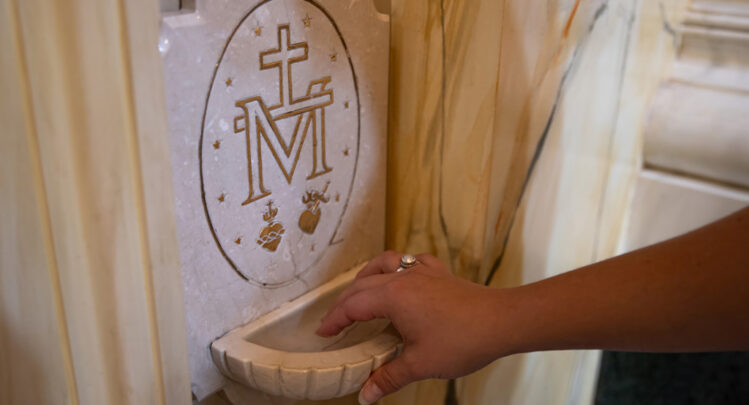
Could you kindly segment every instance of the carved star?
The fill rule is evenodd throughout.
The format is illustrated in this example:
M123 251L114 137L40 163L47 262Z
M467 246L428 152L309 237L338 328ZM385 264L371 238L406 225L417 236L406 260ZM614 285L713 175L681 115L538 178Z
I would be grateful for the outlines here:
M225 194L223 193L218 197L218 201L220 202L224 202L225 200Z
M232 86L232 84L233 82L231 77L230 77L226 79L225 83L227 87Z
M240 245L241 243L241 239L243 238L239 237L234 241L236 243L234 244Z
M315 246L313 243L311 246L311 251L315 252L313 251L315 251Z
M256 29L255 27L254 32L256 36L260 36L262 33L262 26L256 26Z
M310 27L311 25L311 19L307 14L306 17L302 20L304 24L305 27Z
M340 201L340 194L337 193L335 199L336 202Z
M343 152L344 156L348 156L349 154L350 149L348 147L346 148L345 148Z
M347 101L345 103L344 101L344 106L347 110L349 107L349 102Z
M219 149L220 147L220 141L218 140L216 140L213 144L214 149Z
M331 56L330 54L330 59L333 63L334 62L337 60L337 54L333 54Z

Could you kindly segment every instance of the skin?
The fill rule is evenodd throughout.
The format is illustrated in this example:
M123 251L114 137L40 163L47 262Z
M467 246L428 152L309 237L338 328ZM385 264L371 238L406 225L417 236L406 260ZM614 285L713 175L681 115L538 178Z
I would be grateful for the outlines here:
M456 378L477 370L500 357L523 352L568 349L600 349L657 352L677 352L731 350L749 350L749 207L719 221L676 238L534 283L514 288L494 289L455 278L444 264L430 255L417 255L418 265L396 274L401 253L386 252L371 261L341 295L323 319L317 333L322 336L335 336L355 321L388 318L403 337L404 349L400 356L374 371L362 388L359 399L362 404L369 404L415 381L427 378Z

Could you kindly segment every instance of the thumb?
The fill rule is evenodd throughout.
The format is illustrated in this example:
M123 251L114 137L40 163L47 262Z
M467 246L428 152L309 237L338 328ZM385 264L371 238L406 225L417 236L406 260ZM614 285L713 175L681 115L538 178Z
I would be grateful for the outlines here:
M393 360L376 369L365 383L359 394L359 403L362 405L368 405L374 403L384 396L399 390L406 385L416 380L410 368L403 355L397 357Z

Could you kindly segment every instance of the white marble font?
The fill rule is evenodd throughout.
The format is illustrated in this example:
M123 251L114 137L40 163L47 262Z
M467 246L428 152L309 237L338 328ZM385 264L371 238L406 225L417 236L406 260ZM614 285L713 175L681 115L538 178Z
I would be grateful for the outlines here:
M377 12L371 0L349 2L294 0L200 2L197 10L165 16L161 44L165 67L180 248L184 282L193 391L199 399L222 387L226 383L210 360L209 343L235 327L248 322L376 254L383 246L386 148L388 40L388 17Z

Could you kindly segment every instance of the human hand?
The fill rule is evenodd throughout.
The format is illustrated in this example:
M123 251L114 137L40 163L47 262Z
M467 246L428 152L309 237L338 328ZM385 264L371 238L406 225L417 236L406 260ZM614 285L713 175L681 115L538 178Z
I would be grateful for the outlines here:
M429 378L455 378L477 370L505 353L501 350L498 302L501 297L498 290L471 283L454 277L442 262L430 255L417 255L418 265L398 273L394 272L399 266L401 254L389 251L370 261L341 295L323 318L317 333L322 336L335 336L355 321L366 321L376 318L388 318L404 339L404 349L400 356L374 371L362 388L359 398L361 404L370 404L414 381Z

